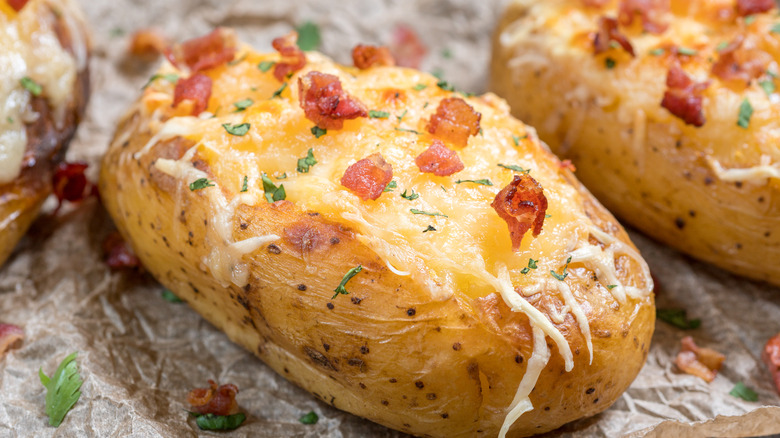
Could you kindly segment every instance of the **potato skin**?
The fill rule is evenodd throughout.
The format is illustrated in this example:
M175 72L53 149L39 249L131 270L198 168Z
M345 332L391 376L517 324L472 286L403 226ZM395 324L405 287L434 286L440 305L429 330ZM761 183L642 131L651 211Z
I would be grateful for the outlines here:
M780 258L780 181L777 177L752 180L724 180L713 170L713 159L727 169L742 169L760 165L761 156L768 156L777 168L780 156L774 132L780 111L754 79L749 85L725 82L711 72L712 66L720 57L718 46L742 35L759 38L763 44L776 45L776 37L767 30L774 22L775 12L754 15L756 21L748 25L735 16L734 2L680 1L665 20L671 25L662 35L641 34L641 26L620 29L634 45L635 59L616 49L594 56L591 40L599 16L617 17L616 1L604 7L586 8L581 0L530 1L514 1L504 13L494 38L490 88L510 102L514 115L537 127L540 137L560 156L571 159L577 167L577 176L610 211L623 220L665 244L737 274L780 285L780 267L766 261ZM683 57L682 68L698 82L711 81L704 93L705 126L698 128L686 124L661 106L671 57L668 50L677 45L697 50L695 56ZM749 99L755 110L747 130L736 125L742 100ZM776 62L780 57L776 49L767 49ZM613 69L606 66L607 58L615 61ZM697 29L693 38L685 29ZM651 51L666 48L660 56Z
M190 190L185 182L159 171L157 159L179 159L197 142L188 135L159 140L161 124L150 115L174 111L160 93L170 93L170 85L163 84L147 93L123 120L102 164L100 190L105 206L146 267L159 280L233 340L258 355L277 372L329 404L387 426L415 435L447 437L496 436L532 355L532 333L527 315L513 312L494 292L471 296L465 287L449 297L433 296L420 281L393 273L356 227L327 207L320 211L304 208L305 201L289 201L296 195L294 178L312 178L312 173L287 176L288 200L239 205L229 224L236 241L272 233L282 237L242 257L251 272L246 286L220 283L205 262L214 246L210 243L215 212L204 190ZM591 365L584 337L571 313L554 326L562 332L574 353L573 371L564 371L564 361L556 348L529 398L536 408L518 419L509 436L525 436L551 430L565 423L606 409L628 386L644 363L654 326L653 294L619 305L594 279L592 270L572 264L568 279L576 296L587 309L595 351ZM399 93L357 89L350 77L365 77L365 83L392 83L404 98L393 111L425 126L416 108L430 107L454 93L435 88L436 78L410 70L390 67L360 71L339 67L317 54L309 53L308 69L338 74L347 89L371 108L399 100ZM257 97L248 117L254 130L268 136L278 131L291 145L272 145L293 161L312 146L320 163L311 169L319 171L336 159L312 137L295 94L262 104ZM541 180L548 170L556 183L545 181L547 191L557 184L566 188L581 215L631 246L622 228L530 132L520 145L528 150ZM406 143L407 137L390 127L391 120L361 119L347 122L344 129L317 140L357 159L369 154L371 129L376 126L387 143ZM231 66L210 71L217 91L208 107L212 111L242 97L219 85L242 82L255 84L268 99L279 83L253 68L259 61L275 57L249 52L245 62L252 67ZM466 99L483 113L485 139L501 134L511 144L508 128L521 135L524 126L508 116L505 106L492 96ZM228 174L219 172L227 158L213 159L200 150L190 161L209 176L229 200L237 195ZM646 286L635 263L622 257L615 268L622 282ZM409 204L396 193L385 194L366 209L399 205L392 214L407 214ZM364 269L347 284L349 295L332 296L348 268L361 265ZM561 307L560 297L543 291L534 305L541 309ZM406 169L394 158L394 177L401 183L419 171ZM426 96L405 91L411 79L430 83ZM465 150L483 144L477 135L461 153L465 163L474 165ZM435 180L454 195L453 183L449 177ZM257 140L251 146L262 156L264 145ZM504 245L509 252L508 231L501 227ZM243 148L221 144L225 151ZM224 142L239 141L225 136Z

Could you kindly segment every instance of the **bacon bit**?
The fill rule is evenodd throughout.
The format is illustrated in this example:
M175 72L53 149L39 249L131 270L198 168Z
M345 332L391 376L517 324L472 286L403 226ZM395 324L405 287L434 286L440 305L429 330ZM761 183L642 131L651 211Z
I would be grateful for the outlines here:
M197 388L190 391L187 397L187 401L191 406L191 411L201 414L212 414L218 416L225 416L234 414L238 412L238 405L235 398L239 391L236 385L232 384L226 384L218 386L214 380L208 380L209 388Z
M497 194L491 205L502 219L507 223L510 233L513 251L520 247L524 234L531 228L534 237L538 236L542 229L548 204L541 185L531 176L525 175L515 175L513 180Z
M356 67L362 70L375 66L394 66L395 62L388 48L383 46L360 45L360 44L353 48L352 53L353 62Z
M56 214L65 201L74 202L78 202L90 196L94 191L94 187L89 182L84 173L89 164L82 162L72 162L74 163L61 162L57 166L52 177L52 183L53 193L58 200L58 204L52 214Z
M456 152L447 148L439 139L434 139L432 144L428 148L415 158L415 162L421 172L426 173L432 173L437 176L448 176L458 172L464 169L464 165Z
M183 63L190 68L191 72L195 73L227 63L234 59L237 48L237 38L233 30L225 28L218 28L207 35L189 40L165 50L165 56L171 63L178 67Z
M0 323L0 359L11 349L18 347L24 337L24 332L20 327L10 324Z
M410 27L401 23L395 29L393 35L393 41L390 47L390 51L399 66L415 68L419 67L428 50L422 42L415 31Z
M293 31L282 37L278 37L272 41L273 48L279 52L281 56L281 60L275 64L273 73L275 78L280 81L284 81L287 76L303 68L306 64L307 60L304 52L298 47L297 43L298 33Z
M725 49L720 52L720 57L717 62L713 65L712 70L713 74L726 81L734 80L744 82L747 84L752 80L762 76L766 71L769 65L773 61L773 57L764 51L757 48L740 35L733 40Z
M469 136L475 135L479 132L480 126L481 114L474 111L472 107L461 98L446 98L440 102L435 114L432 115L427 127L428 132L460 147L466 147Z
M709 81L698 83L695 82L683 71L678 62L675 61L670 67L666 81L667 89L665 92L661 105L673 114L681 119L687 124L700 127L706 122L703 112L702 104L703 100L702 93L709 85Z
M565 159L559 163L559 167L562 169L567 169L572 172L576 172L576 166L569 159Z
M341 184L365 201L369 199L374 200L378 199L387 185L389 184L393 177L392 166L386 162L380 153L375 153L367 157L358 161L347 168L340 181Z
M681 340L682 348L676 357L675 364L684 372L699 377L708 382L713 381L719 369L720 370L725 359L724 355L712 349L698 347L689 335Z
M774 8L776 5L774 0L737 0L737 11L738 15L743 16L747 16L752 14L766 12Z
M668 25L662 21L663 17L670 9L670 4L669 0L621 0L618 17L621 25L630 26L633 22L636 14L641 15L642 26L645 31L656 34L661 34L667 29Z
M129 53L134 56L150 58L158 56L160 54L165 53L166 49L169 45L167 38L159 31L154 29L142 29L137 31L132 35L129 49Z
M108 266L114 269L129 268L135 268L140 266L140 261L127 244L119 233L115 231L108 236L104 242L103 245L104 252Z
M172 105L175 108L186 99L192 103L192 108L191 115L197 115L206 110L212 91L212 80L207 76L198 73L188 78L178 80L175 87L174 93L174 97Z
M769 339L762 352L762 360L767 366L772 376L777 390L780 394L780 333Z
M594 51L595 54L600 54L610 49L611 43L613 41L620 45L623 49L633 57L635 54L633 47L625 35L619 32L618 27L618 21L614 18L604 17L600 17L598 23L598 30L594 35L593 41Z
M28 1L29 0L6 0L9 6L17 12L20 12L23 7L25 6Z
M587 7L594 7L598 8L603 6L607 4L610 0L582 0L584 5Z
M298 79L300 104L307 118L323 129L342 129L344 120L367 117L368 113L364 105L345 92L338 77L334 75L312 71Z

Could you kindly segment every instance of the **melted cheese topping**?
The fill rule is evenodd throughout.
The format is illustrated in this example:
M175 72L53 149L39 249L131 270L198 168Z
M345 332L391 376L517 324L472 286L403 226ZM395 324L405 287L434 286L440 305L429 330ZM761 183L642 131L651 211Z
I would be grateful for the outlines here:
M42 87L42 93L53 110L54 123L58 128L62 127L67 106L72 99L73 89L78 72L86 67L87 53L87 43L83 36L83 21L74 1L30 0L18 14L4 3L0 2L4 7L0 12L0 89L0 184L10 182L18 176L28 141L25 124L34 121L39 116L30 109L31 93L21 85L22 78L29 77ZM72 37L75 58L62 47L54 29L55 13L61 16Z
M718 178L723 181L735 182L737 181L757 183L764 183L770 178L780 179L780 162L771 163L771 158L767 155L762 155L759 161L759 165L746 168L738 168L724 169L720 162L710 157L706 160Z

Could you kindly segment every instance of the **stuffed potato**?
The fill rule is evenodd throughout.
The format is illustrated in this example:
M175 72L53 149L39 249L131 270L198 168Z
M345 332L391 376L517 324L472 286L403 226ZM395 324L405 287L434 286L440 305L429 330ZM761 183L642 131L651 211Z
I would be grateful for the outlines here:
M607 408L632 381L645 360L654 326L653 284L646 265L617 222L536 137L535 131L509 116L505 103L493 95L469 97L430 75L395 66L383 48L357 46L353 55L358 68L339 66L318 53L299 51L293 34L273 41L279 53L261 54L239 45L230 31L223 29L176 47L121 123L102 165L99 188L107 210L150 272L233 340L257 354L276 371L331 405L399 430L422 436L456 437L536 434Z
M4 262L38 213L43 202L52 191L51 182L54 168L63 158L68 143L73 135L83 113L88 94L88 57L89 45L82 16L74 1L32 0L0 0L0 265Z
M558 154L573 161L583 182L614 214L662 242L735 273L780 285L780 267L771 261L780 257L780 136L780 97L776 91L780 43L774 0L663 1L515 0L505 13L495 37L492 70L492 89L509 100L515 115L538 128L540 137Z

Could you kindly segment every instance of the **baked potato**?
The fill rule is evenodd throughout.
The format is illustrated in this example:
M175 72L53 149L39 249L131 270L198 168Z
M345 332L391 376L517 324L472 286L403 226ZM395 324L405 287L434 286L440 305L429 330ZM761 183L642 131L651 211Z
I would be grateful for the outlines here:
M44 201L52 193L52 176L55 168L63 159L68 143L73 136L84 111L88 95L89 74L88 69L89 43L82 14L73 0L0 0L0 265L4 262L37 215Z
M549 1L517 0L508 5L495 35L491 73L492 90L507 99L516 116L537 127L541 139L563 158L571 159L582 182L618 217L665 244L734 273L780 285L780 267L771 261L780 257L780 135L780 95L775 91L780 57L780 37L774 0L656 1L553 0Z
M399 430L424 437L523 436L544 432L607 408L626 389L644 363L654 326L653 284L647 266L619 224L537 138L534 130L508 115L507 105L494 95L470 96L426 73L396 66L384 48L358 46L352 54L359 68L338 65L319 53L299 51L293 34L273 41L278 53L261 54L239 44L229 30L220 29L209 35L177 46L120 124L102 164L99 186L104 205L149 272L233 340L255 353L277 372L333 406Z

